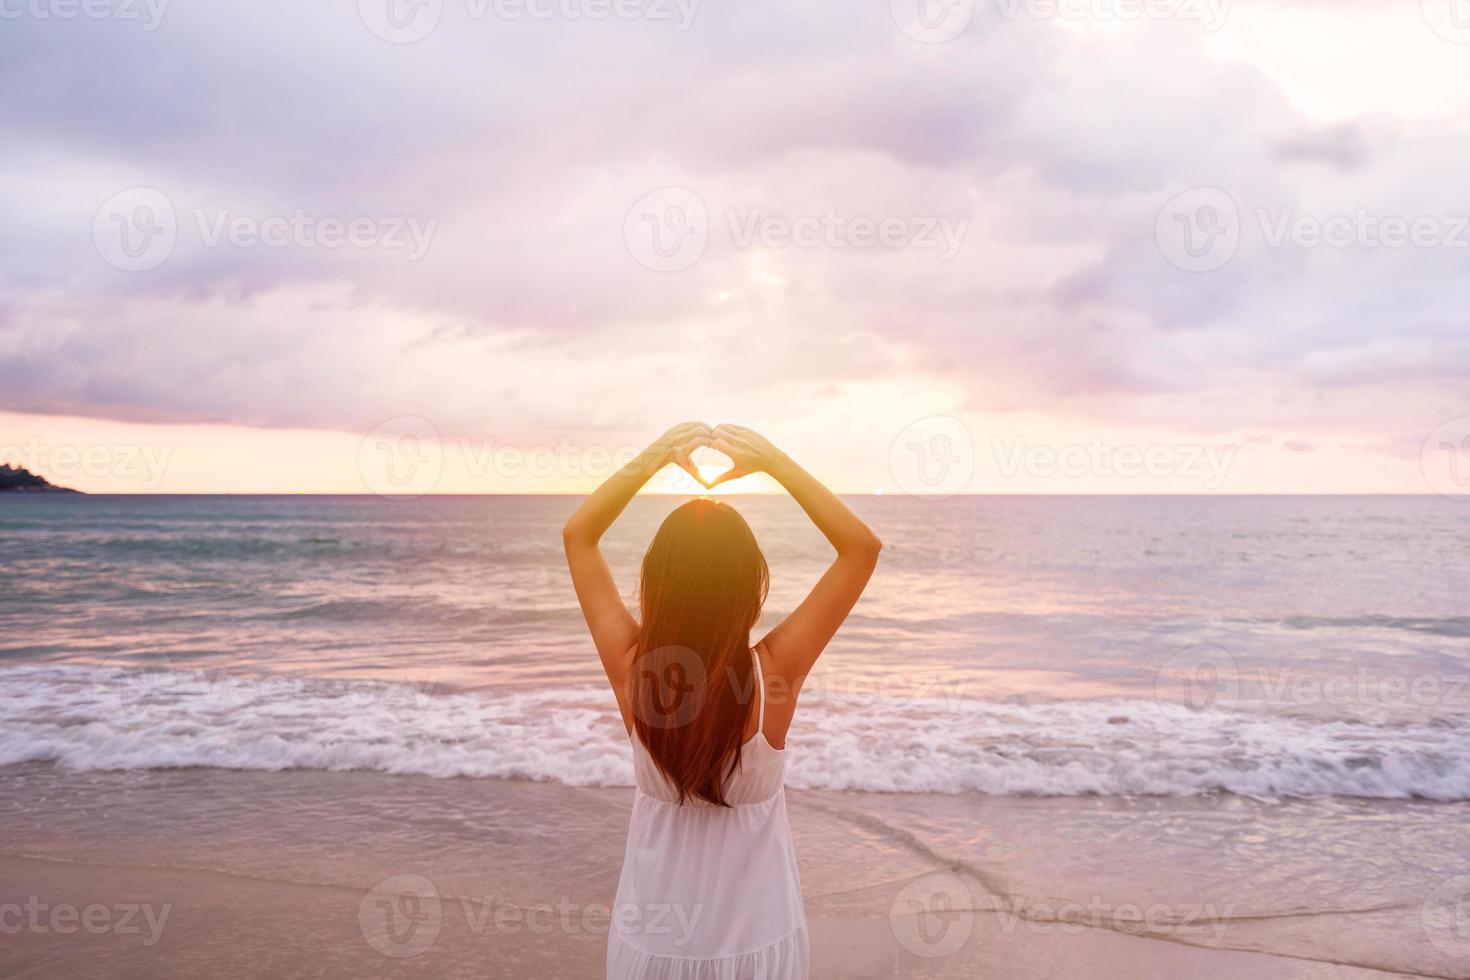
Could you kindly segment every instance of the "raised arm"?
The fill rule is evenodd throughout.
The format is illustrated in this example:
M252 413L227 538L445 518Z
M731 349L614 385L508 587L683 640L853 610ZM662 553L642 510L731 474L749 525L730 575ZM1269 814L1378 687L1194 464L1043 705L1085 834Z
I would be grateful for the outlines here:
M758 433L738 426L722 424L714 429L712 446L730 457L735 465L710 485L763 470L779 482L791 495L836 550L836 558L803 602L761 641L781 675L796 690L865 589L882 548L878 537L833 493Z
M702 422L689 422L673 427L604 483L569 518L563 529L564 548L577 597L604 668L614 685L619 684L626 664L622 661L636 638L638 625L623 602L611 572L599 548L600 539L643 485L664 466L674 462L699 479L689 456L697 447L711 445L712 430Z

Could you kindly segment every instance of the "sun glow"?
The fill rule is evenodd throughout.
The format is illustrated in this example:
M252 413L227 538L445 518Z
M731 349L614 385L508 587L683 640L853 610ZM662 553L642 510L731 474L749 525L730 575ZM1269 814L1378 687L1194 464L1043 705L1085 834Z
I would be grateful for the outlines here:
M695 465L701 477L707 484L730 468L727 463L724 464L716 462L700 462ZM727 483L722 488L729 486Z

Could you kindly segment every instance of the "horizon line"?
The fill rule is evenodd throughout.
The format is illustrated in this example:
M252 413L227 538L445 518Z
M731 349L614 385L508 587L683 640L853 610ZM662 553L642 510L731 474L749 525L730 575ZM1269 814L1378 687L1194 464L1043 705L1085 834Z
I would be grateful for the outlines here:
M593 492L465 491L388 494L371 491L83 491L66 488L58 488L49 491L0 493L0 498L139 497L372 497L404 503L426 497L584 497ZM1443 493L1386 491L1374 492L1351 491L1335 492L1278 491L1158 492L968 492L927 497L902 491L888 492L833 491L837 496L910 499L932 502L958 498L1014 497L1285 497L1385 497L1460 499ZM637 497L789 497L788 493L768 491L699 494L653 491L637 493Z

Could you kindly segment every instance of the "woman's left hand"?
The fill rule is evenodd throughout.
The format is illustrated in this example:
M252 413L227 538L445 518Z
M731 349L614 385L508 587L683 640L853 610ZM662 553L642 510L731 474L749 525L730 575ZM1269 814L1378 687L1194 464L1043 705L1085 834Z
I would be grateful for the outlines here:
M672 461L688 473L702 486L709 486L691 459L691 455L696 449L713 445L713 431L705 422L691 421L674 426L654 442L653 446L659 453L660 466Z

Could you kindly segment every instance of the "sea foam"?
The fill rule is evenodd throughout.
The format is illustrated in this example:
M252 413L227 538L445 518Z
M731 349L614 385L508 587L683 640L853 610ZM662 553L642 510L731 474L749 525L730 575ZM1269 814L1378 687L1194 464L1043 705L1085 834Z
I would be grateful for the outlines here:
M1470 719L1459 717L1399 722L1317 718L1189 707L1145 699L1008 702L828 695L802 705L789 740L788 785L801 788L907 793L1035 795L1192 795L1225 792L1262 799L1329 795L1374 798L1470 799ZM387 773L554 781L571 785L627 786L633 782L628 742L609 691L593 687L440 694L411 684L285 676L246 677L54 664L0 669L0 765L42 760L77 769L176 768L367 770Z

